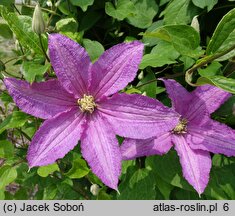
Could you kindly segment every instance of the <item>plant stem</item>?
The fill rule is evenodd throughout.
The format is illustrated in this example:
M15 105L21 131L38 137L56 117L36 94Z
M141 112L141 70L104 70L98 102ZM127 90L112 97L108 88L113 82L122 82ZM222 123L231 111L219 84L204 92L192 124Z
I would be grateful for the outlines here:
M138 89L144 86L153 82L156 82L157 80L158 79L153 79L151 80L150 80L140 85L135 87L137 89Z
M19 57L16 57L12 58L8 60L5 62L3 63L6 64L17 59L19 59Z
M40 45L42 49L42 51L44 55L48 62L50 62L50 61L49 57L48 57L43 45L42 41L42 37L40 33L39 35L39 39Z
M26 138L31 142L32 139L24 132L20 129L18 128L16 128L20 133L24 135L25 139Z
M193 67L186 71L185 75L185 79L188 84L192 86L198 86L194 84L192 84L190 79L192 75L194 72L195 71L205 65L220 57L221 57L232 51L234 48L235 50L235 45L233 45L233 46L226 50L217 54L211 56L205 57L202 61L197 64L196 63Z
M12 5L19 15L21 15L20 11L18 9L14 3Z

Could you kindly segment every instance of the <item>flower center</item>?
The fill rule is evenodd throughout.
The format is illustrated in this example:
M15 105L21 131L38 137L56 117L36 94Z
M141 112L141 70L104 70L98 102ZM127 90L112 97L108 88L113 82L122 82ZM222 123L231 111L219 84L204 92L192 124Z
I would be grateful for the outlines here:
M188 123L187 119L183 118L182 118L178 124L172 131L172 133L177 134L185 134L187 131L187 123Z
M84 94L83 97L84 98L78 99L77 104L78 102L79 108L80 108L82 112L87 112L91 113L94 112L95 107L97 106L94 100L94 97L93 96Z

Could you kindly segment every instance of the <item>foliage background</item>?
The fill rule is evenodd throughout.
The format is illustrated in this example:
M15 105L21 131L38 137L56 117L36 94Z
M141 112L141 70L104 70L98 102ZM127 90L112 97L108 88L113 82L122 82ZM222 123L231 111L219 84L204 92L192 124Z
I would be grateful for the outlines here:
M128 161L123 161L123 167L119 185L120 194L104 186L101 182L90 170L80 153L79 145L64 158L51 165L29 170L25 159L28 145L32 137L41 124L41 120L21 112L15 105L5 89L2 80L5 76L16 77L30 82L47 80L55 76L49 63L46 59L39 41L39 37L31 29L32 16L35 5L35 1L28 1L0 0L0 137L0 199L235 199L235 159L226 157L222 155L211 155L213 159L213 167L210 174L210 183L200 198L193 188L183 179L181 168L177 154L173 150L163 156L155 156ZM175 79L190 91L194 88L185 82L185 74L187 70L202 63L201 67L196 68L187 78L198 85L206 83L213 84L235 94L235 50L235 1L231 0L138 0L40 0L44 18L47 24L47 33L56 32L66 35L85 47L94 62L106 49L120 42L138 39L145 43L145 53L139 68L138 76L124 91L128 93L135 93L144 94L162 101L165 105L170 106L170 101L166 94L163 84L155 79L162 77ZM212 118L235 128L235 97L233 96L213 114ZM94 195L89 191L92 184L99 184L99 193ZM42 37L43 48L47 48L47 34ZM123 139L119 137L120 145Z

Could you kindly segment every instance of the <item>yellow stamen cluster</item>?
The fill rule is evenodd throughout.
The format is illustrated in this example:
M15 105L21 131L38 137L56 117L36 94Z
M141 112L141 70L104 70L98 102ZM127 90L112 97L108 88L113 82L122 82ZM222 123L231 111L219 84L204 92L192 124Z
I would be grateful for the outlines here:
M84 98L78 99L77 104L78 102L79 108L80 108L82 112L86 112L93 113L95 108L97 105L95 103L94 98L93 96L84 94L83 97Z
M187 131L187 123L188 123L187 119L183 119L185 118L181 119L177 126L172 130L173 133L178 134L185 134Z

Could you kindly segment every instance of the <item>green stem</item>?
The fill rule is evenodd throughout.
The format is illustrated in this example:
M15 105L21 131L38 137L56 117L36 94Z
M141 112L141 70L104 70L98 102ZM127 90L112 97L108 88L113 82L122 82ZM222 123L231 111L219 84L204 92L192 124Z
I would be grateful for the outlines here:
M17 78L21 78L10 73L5 70L4 73L11 77Z
M12 5L19 15L21 15L20 11L18 9L14 3Z
M153 82L156 82L157 80L158 79L153 79L151 80L150 80L138 86L136 86L136 89L138 89L144 86Z
M17 59L19 59L19 57L16 57L12 58L8 60L5 62L3 63L6 64Z
M50 61L49 57L48 57L43 45L42 41L42 37L40 33L39 35L39 39L40 45L42 49L42 51L44 55L48 62L50 62Z
M235 45L233 45L233 46L226 50L220 53L213 55L209 57L205 57L200 63L194 65L193 67L186 71L185 78L186 81L189 85L194 86L198 86L194 84L191 81L192 74L198 69L207 64L215 60L216 59L221 57L232 51L234 48L235 50Z
M25 139L26 138L31 142L32 139L24 132L20 129L18 128L16 128L20 133L24 135Z

